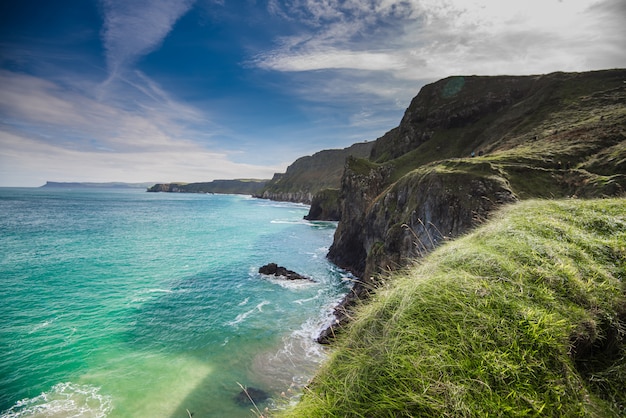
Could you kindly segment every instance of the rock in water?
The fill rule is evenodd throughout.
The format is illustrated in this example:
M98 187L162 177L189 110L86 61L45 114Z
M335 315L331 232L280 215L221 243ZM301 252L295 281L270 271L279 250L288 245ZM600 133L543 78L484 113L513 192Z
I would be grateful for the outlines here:
M257 404L261 403L265 401L269 398L269 394L262 390L254 387L250 387L245 389L244 389L235 396L235 401L238 405L243 406L251 406L252 403Z
M288 280L312 280L305 276L299 274L293 271L286 269L285 267L279 266L275 263L270 263L266 265L259 268L259 273L266 275L272 275L278 277L282 277Z

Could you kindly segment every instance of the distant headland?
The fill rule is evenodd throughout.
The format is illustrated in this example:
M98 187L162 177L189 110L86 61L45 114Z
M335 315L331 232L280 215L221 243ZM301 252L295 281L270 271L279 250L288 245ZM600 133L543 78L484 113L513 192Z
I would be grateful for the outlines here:
M57 182L47 181L45 185L39 187L44 188L120 188L145 189L151 187L155 184L155 182L143 183L135 183L113 182L96 183L94 182Z
M152 185L146 190L149 192L162 192L185 193L206 193L229 194L234 194L253 195L261 192L264 188L268 180L254 179L234 179L230 180L214 180L209 182L191 183L159 183Z

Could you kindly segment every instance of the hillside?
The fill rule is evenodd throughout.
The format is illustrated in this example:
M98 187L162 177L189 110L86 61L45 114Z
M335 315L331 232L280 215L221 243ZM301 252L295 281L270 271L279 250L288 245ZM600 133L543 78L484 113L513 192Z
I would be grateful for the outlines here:
M492 215L492 219L470 234L444 244L410 268L394 273L393 280L385 282L367 302L358 306L350 325L337 339L332 354L295 407L278 414L287 417L486 416L607 417L625 416L626 408L626 198L585 200L530 200L505 206Z
M423 87L407 109L399 125L377 140L368 159L350 158L344 172L340 194L342 216L328 257L336 264L351 271L363 281L355 286L357 296L374 284L381 273L400 268L445 241L463 234L487 220L491 213L504 204L530 198L544 198L622 196L626 188L626 69L579 73L557 73L533 76L467 77L450 77Z
M230 194L235 194L254 195L264 188L267 180L245 179L236 179L234 180L215 180L210 182L190 183L174 183L156 184L146 190L149 192L163 192L186 193L207 193Z
M339 189L346 159L351 156L365 158L370 155L373 143L356 143L349 147L342 149L323 150L310 156L301 157L288 167L285 173L276 173L257 197L281 201L290 201L310 204L315 194L325 189Z

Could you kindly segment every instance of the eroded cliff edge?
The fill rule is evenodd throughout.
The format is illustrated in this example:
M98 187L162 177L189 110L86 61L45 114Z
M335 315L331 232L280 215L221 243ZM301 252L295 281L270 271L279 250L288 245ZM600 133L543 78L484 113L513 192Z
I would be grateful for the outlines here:
M347 158L339 194L341 218L328 256L335 264L352 272L360 279L337 312L340 319L343 315L342 309L378 285L388 271L402 268L443 241L461 235L487 219L492 211L502 205L526 198L584 198L625 195L626 182L626 69L581 73L557 73L536 76L466 77L450 77L423 87L407 109L399 125L375 142L369 158Z
M350 156L368 158L374 143L370 142L362 142L343 149L323 150L312 155L299 158L288 167L285 173L276 173L272 179L266 184L262 190L255 194L256 197L274 200L311 204L317 194L327 189L335 190L339 188L346 158ZM333 210L337 210L337 200L325 199L325 210L329 210L329 206L333 206Z

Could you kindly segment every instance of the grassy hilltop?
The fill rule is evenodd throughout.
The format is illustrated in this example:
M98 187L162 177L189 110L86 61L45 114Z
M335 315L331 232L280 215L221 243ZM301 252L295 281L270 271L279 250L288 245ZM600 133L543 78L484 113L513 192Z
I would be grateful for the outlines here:
M368 159L349 159L341 182L342 216L329 256L331 260L366 281L386 270L401 267L414 258L443 240L464 234L485 220L501 205L524 199L577 197L584 198L623 196L626 188L626 68L582 73L556 73L535 76L449 77L423 87L408 107L399 125L377 140ZM419 237L425 248L413 246L414 236Z
M626 68L582 73L557 73L529 76L452 76L424 86L410 104L398 126L373 142L368 156L349 155L345 162L339 190L322 191L312 198L309 219L337 216L339 223L327 257L356 276L353 288L334 311L338 322L321 333L318 342L333 344L332 354L308 387L297 405L276 414L288 417L481 417L494 416L611 417L626 416L626 114ZM307 179L317 177L311 165L300 169ZM280 185L286 190L295 183L286 175Z
M622 416L626 415L626 283L626 198L591 200L530 200L505 206L488 222L470 234L444 244L414 266L397 273L365 303L357 307L350 326L338 336L332 356L306 390L300 403L279 416L294 417L358 417L441 416L464 417L487 416L582 416L599 417Z

